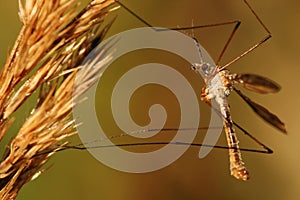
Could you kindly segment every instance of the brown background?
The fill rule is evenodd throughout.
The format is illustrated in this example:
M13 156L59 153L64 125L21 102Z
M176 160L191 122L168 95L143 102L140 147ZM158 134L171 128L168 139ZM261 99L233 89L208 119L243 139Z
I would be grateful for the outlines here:
M299 104L300 96L298 87L300 82L299 75L300 71L299 62L300 34L299 23L300 15L299 10L300 2L294 1L265 0L267 1L249 1L272 32L274 37L264 45L246 57L230 67L231 72L250 72L266 76L278 82L282 86L282 90L279 94L265 96L245 91L248 96L267 107L279 116L287 124L288 136L282 134L262 121L234 94L230 98L233 118L261 140L276 151L271 155L243 152L244 159L251 173L251 180L247 182L237 181L229 175L227 150L215 150L204 159L197 159L199 148L192 148L182 157L171 165L161 170L146 174L129 174L113 170L103 165L96 160L86 151L82 152L72 150L59 153L48 162L54 166L38 179L25 186L17 199L120 199L124 200L133 199L295 199L299 196L300 178L299 174L300 160L298 155L300 138L299 131ZM165 1L148 0L142 1L127 0L123 2L148 21L154 25L163 27L190 26L193 19L195 25L215 23L239 18L243 23L222 61L222 65L238 55L245 49L263 37L265 33L254 18L241 1L228 0L224 1L211 0ZM16 1L0 1L0 63L3 64L8 51L17 35L20 28L17 14L18 10ZM231 28L227 27L217 27L194 32L201 43L216 60L218 55ZM118 17L110 34L143 25L122 9L117 12ZM255 144L239 134L241 146L257 148ZM126 63L134 62L138 59L144 60L141 55L137 58L129 58ZM174 102L158 92L157 96L164 96L161 101ZM16 129L24 119L20 114L18 123ZM26 112L30 111L30 105L23 107ZM220 143L224 145L224 139L220 138ZM171 116L176 116L176 112L171 112ZM16 131L12 129L11 134Z

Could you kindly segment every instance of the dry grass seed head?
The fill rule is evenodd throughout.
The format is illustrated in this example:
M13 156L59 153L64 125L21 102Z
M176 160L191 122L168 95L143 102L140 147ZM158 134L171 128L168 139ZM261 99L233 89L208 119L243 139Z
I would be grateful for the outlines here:
M97 79L102 67L106 65L112 57L105 49L99 49L99 56L93 60L89 60L81 66L79 65L96 44L102 40L105 33L109 27L104 28L99 34L99 27L108 13L115 9L113 0L95 0L76 15L77 1L73 0L40 0L20 1L20 18L23 26L12 50L0 74L0 142L12 123L11 116L33 92L40 88L39 98L35 107L22 126L15 138L10 142L9 147L3 157L0 166L0 199L14 199L22 186L38 174L41 167L54 152L60 148L56 144L74 133L74 122L71 117L71 112L74 105L72 98L77 98L87 90ZM85 70L77 79L81 84L74 87L75 76L79 69ZM19 85L18 91L13 91ZM28 79L22 84L25 78ZM31 71L32 75L28 77Z

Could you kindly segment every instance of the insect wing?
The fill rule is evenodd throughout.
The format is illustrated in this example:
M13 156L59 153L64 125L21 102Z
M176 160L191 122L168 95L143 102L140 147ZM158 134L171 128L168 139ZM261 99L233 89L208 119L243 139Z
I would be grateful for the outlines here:
M234 81L240 84L245 88L251 91L252 91L263 94L274 93L278 92L281 88L280 85L273 81L265 77L254 74L236 74L234 77Z
M274 114L269 111L265 108L257 103L254 102L239 91L240 90L234 89L247 103L254 111L255 112L262 118L267 122L275 127L284 133L287 133L284 123Z

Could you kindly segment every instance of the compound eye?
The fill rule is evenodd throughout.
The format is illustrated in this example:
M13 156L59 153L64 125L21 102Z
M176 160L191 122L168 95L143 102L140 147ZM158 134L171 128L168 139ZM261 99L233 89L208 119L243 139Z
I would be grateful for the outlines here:
M207 72L209 69L209 65L205 63L205 64L202 65L202 70L203 72Z

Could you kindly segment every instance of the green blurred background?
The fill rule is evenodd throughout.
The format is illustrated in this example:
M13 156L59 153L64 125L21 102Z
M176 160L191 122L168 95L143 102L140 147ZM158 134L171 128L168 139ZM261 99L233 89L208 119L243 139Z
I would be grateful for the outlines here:
M299 143L300 137L297 125L300 111L298 104L300 100L299 88L300 84L299 73L300 28L298 27L300 16L300 1L281 1L277 0L255 1L249 0L273 34L273 38L254 52L231 66L230 70L237 73L248 72L259 74L277 81L283 87L279 94L271 95L260 95L245 91L248 96L260 103L278 115L287 125L288 135L284 135L262 121L234 93L230 98L230 102L233 118L254 135L273 149L275 153L271 155L243 152L243 157L251 174L251 179L246 182L236 180L229 175L228 154L226 150L214 150L204 159L198 159L199 148L191 148L178 160L169 166L161 170L145 174L130 174L117 171L107 167L96 160L86 151L70 150L58 153L51 158L47 165L53 165L49 170L36 180L24 186L17 199L112 199L116 200L143 199L291 199L299 199L300 177L299 173L300 159L297 155L300 150ZM222 65L239 54L245 49L263 37L265 33L253 16L241 0L208 0L167 1L149 0L140 1L134 0L122 0L125 4L153 25L163 27L190 26L192 22L196 25L228 21L234 19L242 20L242 25L230 47L222 60ZM0 64L4 63L8 50L13 44L21 27L18 18L18 6L16 1L0 1ZM195 35L214 59L216 59L232 27L218 27L195 30ZM119 15L109 34L113 34L128 29L143 26L140 22L121 8L110 16ZM160 88L151 88L156 91L153 96L157 95L164 104L170 103L170 121L177 121L176 111L178 105L173 96L168 94ZM182 70L185 76L190 76L196 90L200 92L201 84L196 82L202 79L189 71L188 66L180 66L188 70ZM147 62L147 51L142 57L138 54L125 60L126 65L137 62ZM240 146L245 147L258 148L255 144L239 132ZM20 114L15 129L10 132L14 133L24 120L24 116ZM30 102L28 106L24 106L25 113L30 111ZM173 64L177 69L180 62L175 60ZM226 145L223 135L219 144ZM200 101L201 109L207 107ZM141 117L142 113L137 113L137 118ZM144 103L135 103L141 107ZM210 114L201 113L202 117ZM167 59L160 62L167 62L171 59ZM132 111L142 109L138 107Z

